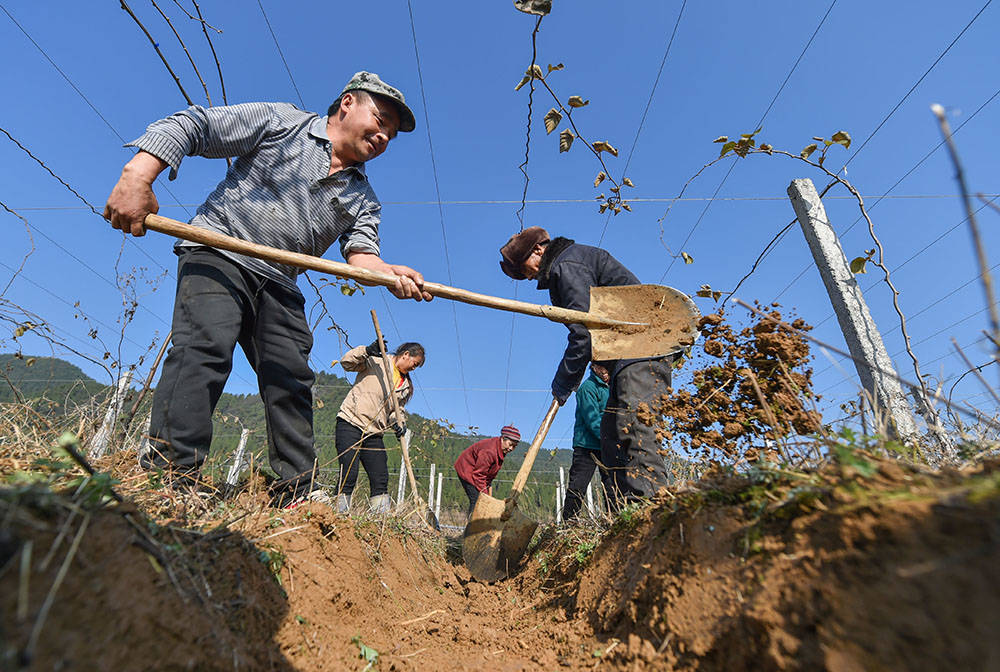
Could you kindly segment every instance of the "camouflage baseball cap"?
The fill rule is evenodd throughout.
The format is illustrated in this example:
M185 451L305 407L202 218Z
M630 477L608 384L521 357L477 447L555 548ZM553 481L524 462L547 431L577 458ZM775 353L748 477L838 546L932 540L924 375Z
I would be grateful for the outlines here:
M412 132L415 128L415 119L412 112L405 102L405 98L401 91L384 82L377 74L361 70L354 75L341 92L340 97L351 90L362 90L385 97L392 101L398 109L400 120L399 132Z

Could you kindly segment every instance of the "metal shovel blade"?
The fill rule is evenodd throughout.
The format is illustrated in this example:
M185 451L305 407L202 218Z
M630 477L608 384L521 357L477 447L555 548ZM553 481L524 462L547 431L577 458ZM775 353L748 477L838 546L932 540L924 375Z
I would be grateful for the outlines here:
M525 456L514 480L508 500L500 500L481 493L465 530L463 542L463 557L472 574L477 580L490 582L505 578L519 563L537 527L537 523L518 511L517 500L524 488L540 447L551 426L559 407L558 400L552 399L546 414ZM510 516L503 516L509 499L511 503Z
M523 514L515 507L507 520L501 519L506 502L481 493L465 530L463 542L463 557L472 575L479 581L491 582L506 578L513 569L517 567L539 524Z
M591 287L589 312L594 315L612 319L640 323L635 326L619 326L590 329L593 360L625 359L663 356L677 352L694 343L697 333L697 323L701 316L691 299L679 290L661 285L629 285L629 286Z

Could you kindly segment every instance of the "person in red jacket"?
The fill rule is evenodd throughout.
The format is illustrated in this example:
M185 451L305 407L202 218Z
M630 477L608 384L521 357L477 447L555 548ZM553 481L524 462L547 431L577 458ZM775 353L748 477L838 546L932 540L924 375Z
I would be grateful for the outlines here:
M471 516L480 493L489 493L492 482L502 466L505 456L515 448L520 440L520 434L517 428L508 425L501 429L500 436L479 441L466 448L460 455L454 465L457 474L470 501L468 514Z

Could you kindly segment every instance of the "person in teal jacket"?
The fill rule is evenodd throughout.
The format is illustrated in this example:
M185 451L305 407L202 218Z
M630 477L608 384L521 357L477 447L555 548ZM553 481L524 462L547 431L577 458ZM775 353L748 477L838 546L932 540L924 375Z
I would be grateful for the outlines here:
M569 475L569 482L563 508L563 520L567 521L576 516L582 506L587 488L600 461L601 448L600 435L601 420L609 397L609 372L602 364L590 363L591 374L579 387L576 392L576 408L573 447L573 458ZM607 491L612 492L611 485L608 481L608 472L601 467L601 477Z

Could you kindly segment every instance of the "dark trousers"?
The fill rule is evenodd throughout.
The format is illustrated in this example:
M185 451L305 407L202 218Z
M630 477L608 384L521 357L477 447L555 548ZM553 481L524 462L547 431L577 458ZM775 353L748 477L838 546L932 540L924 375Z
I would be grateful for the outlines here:
M368 476L370 485L370 496L385 495L388 491L388 474L387 457L381 433L364 437L362 430L344 419L337 417L335 433L336 446L340 468L340 480L337 492L350 497L355 489L359 473L359 463L363 466Z
M469 500L468 516L471 516L473 512L480 493L480 491L471 483L459 477L459 479L466 494Z
M569 472L569 480L562 513L563 521L567 521L576 516L582 507L588 486L596 469L600 468L602 482L608 495L612 492L613 484L610 478L610 472L599 465L601 455L599 450L593 450L579 446L573 446L573 457Z
M294 493L308 488L314 464L312 390L314 375L307 362L313 340L304 312L304 298L297 292L248 271L213 250L201 247L181 249L172 328L172 341L153 400L150 426L151 452L142 465L148 468L169 468L188 476L196 474L208 455L212 437L212 415L230 373L236 344L240 345L257 376L266 420L269 462L279 479L276 491Z
M637 419L637 407L643 403L650 404L667 393L671 380L673 357L621 362L612 375L609 398L601 423L601 459L609 470L612 487L608 494L612 511L629 502L654 495L668 483L665 463L661 452L662 446L655 427L643 423Z

